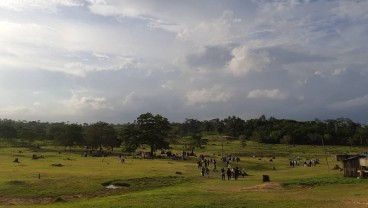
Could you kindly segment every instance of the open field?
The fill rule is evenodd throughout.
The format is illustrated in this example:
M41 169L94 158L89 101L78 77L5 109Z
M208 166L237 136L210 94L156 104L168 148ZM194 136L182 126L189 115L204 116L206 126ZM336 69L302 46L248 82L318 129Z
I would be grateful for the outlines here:
M135 159L128 157L123 165L116 156L110 156L105 158L93 157L82 157L79 151L66 152L60 147L43 147L35 152L27 148L20 148L4 147L0 149L0 207L132 207L299 207L368 207L368 199L367 194L368 180L360 180L353 178L344 178L339 170L331 170L336 165L342 166L334 157L336 153L358 153L366 150L359 147L327 147L327 158L329 166L327 166L323 148L319 146L304 146L288 147L284 145L270 145L248 142L246 148L241 148L238 141L224 142L223 148L225 153L231 153L241 158L240 163L232 162L230 165L244 168L249 176L241 177L237 180L221 181L220 171L216 172L211 171L209 177L202 177L196 163L199 158L191 157L185 161L180 160L162 159ZM210 158L216 158L218 171L227 165L220 161L222 150L222 143L218 141L210 141L206 148L194 151L198 155L203 154ZM289 166L289 159L299 155L303 163L306 159L320 158L320 164L314 167ZM270 175L271 183L262 183L262 175ZM182 145L173 146L172 152L181 153ZM32 159L33 154L43 155L45 158ZM120 188L112 189L105 188L113 183ZM13 163L14 158L19 158L20 163ZM272 162L269 160L271 155L275 156ZM63 166L52 166L52 164L60 164Z

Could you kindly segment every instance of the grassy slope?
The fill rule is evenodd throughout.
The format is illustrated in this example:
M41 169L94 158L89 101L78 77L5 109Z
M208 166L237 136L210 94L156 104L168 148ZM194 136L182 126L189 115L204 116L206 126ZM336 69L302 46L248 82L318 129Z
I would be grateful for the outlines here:
M367 180L359 180L343 177L340 171L329 170L325 161L322 147L300 146L289 148L283 145L265 145L249 142L247 148L241 149L239 142L224 142L224 151L241 155L241 162L237 165L245 169L250 176L234 181L221 181L219 173L211 173L209 178L202 178L196 166L196 159L185 161L175 161L166 159L144 160L128 158L125 164L120 164L117 157L97 158L83 158L77 154L54 151L38 152L46 158L35 160L30 159L33 153L29 150L20 148L0 148L0 159L2 167L0 171L0 196L11 199L18 198L22 199L47 197L54 198L61 196L86 195L82 199L65 202L49 203L45 205L12 205L12 207L172 207L325 207L368 207L366 192L368 185ZM102 183L115 180L130 184L126 192L102 197L89 197L105 191ZM322 164L315 167L289 167L289 159L295 156L309 159L319 157ZM334 161L333 153L342 152L359 152L360 148L340 147L330 147L328 157L330 169L336 164L340 164ZM195 152L218 157L222 149L221 142L213 141L206 148ZM269 188L260 186L263 174L270 174L271 181L285 184L285 186L273 186ZM277 158L271 163L268 157L249 157L253 154L273 154ZM64 167L52 167L52 163L62 163ZM20 158L20 163L12 163L15 157ZM225 165L218 162L218 170ZM181 146L177 146L175 152L180 152ZM179 170L183 175L174 174ZM37 178L41 173L41 179Z

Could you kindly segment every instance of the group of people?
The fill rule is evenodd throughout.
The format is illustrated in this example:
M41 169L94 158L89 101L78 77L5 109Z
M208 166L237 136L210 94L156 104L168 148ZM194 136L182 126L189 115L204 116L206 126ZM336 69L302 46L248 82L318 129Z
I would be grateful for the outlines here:
M243 177L247 175L244 169L245 168L240 168L236 166L235 168L232 168L230 164L231 161L238 162L239 162L241 158L230 155L227 155L221 159L226 164L226 168L222 168L221 171L221 178L222 180L226 180L226 176L227 176L227 180L229 180L233 179L238 180L239 176ZM217 162L215 158L206 159L204 155L200 155L199 159L197 162L197 168L201 170L201 174L203 177L205 176L209 177L210 171L210 165L214 166L213 167L213 172L217 172Z
M240 158L230 154L225 154L225 157L222 158L222 161L225 162L227 166L229 165L231 161L234 162L236 161L237 163L240 162Z
M308 167L317 166L315 165L320 164L320 162L319 158L314 159L306 160L305 160L303 164L304 167ZM299 166L300 164L299 160L301 159L299 158L295 158L289 161L290 168L291 167Z
M217 170L217 163L216 159L211 159L213 158L207 159L206 159L204 155L200 155L200 157L197 163L198 170L199 169L201 169L201 173L203 177L206 174L208 177L210 171L209 167L212 163L213 167L213 172L216 172Z
M227 168L226 172L227 178L227 180L231 180L233 178L236 180L238 180L239 176L242 176L243 177L247 175L244 169L245 168L241 169L237 167L233 168ZM222 168L221 171L221 179L224 180L225 180L225 168Z

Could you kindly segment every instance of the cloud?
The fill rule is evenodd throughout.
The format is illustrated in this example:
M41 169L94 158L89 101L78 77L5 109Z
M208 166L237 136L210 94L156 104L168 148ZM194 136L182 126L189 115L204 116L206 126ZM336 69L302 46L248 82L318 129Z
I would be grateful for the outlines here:
M367 10L368 6L368 2L366 1L339 1L338 4L338 6L332 9L332 12L337 15L343 18L350 18L357 21L367 20L368 18Z
M186 62L189 66L194 67L206 68L210 70L221 68L225 66L227 62L231 60L232 56L231 55L231 50L229 47L221 46L203 46L196 52L188 55L186 58Z
M331 110L332 109L339 110L351 109L360 107L368 105L368 95L363 95L365 96L355 98L353 99L337 102L334 103L330 105Z
M332 74L333 76L337 76L343 74L345 72L346 72L347 69L345 68L338 68L334 70Z
M64 101L65 106L71 110L71 111L86 110L95 110L108 109L112 109L112 106L108 103L106 98L105 97L91 96L80 96L81 92L73 92L73 96L69 99Z
M121 45L117 40L123 37L111 28L107 28L103 33L99 27L83 24L70 24L65 22L55 25L51 25L47 22L31 23L27 23L8 21L0 21L2 47L0 53L6 55L0 57L1 65L0 71L9 68L36 70L44 70L61 72L76 76L84 76L91 71L114 70L121 70L129 68L134 68L139 64L138 59L134 55L123 53Z
M82 0L46 0L48 1L40 0L29 0L31 1L23 0L3 0L1 1L0 2L0 8L3 8L19 12L27 10L43 10L52 12L56 12L58 7L62 6L73 7L83 6L84 4Z
M224 90L221 86L216 85L209 89L205 89L195 90L191 91L186 94L186 101L187 105L191 105L202 104L217 102L225 102L230 99L230 94Z
M233 49L231 53L232 53L232 59L228 62L227 69L228 72L236 76L249 74L248 73L251 71L260 72L262 71L270 64L271 60L267 52L257 52L249 50L246 46L241 46Z
M0 110L4 117L5 116L12 115L31 114L35 112L35 109L30 107L24 106L7 106L5 107L1 107Z
M188 27L189 25L176 34L179 40L193 42L196 44L207 45L212 45L225 44L231 36L230 29L234 23L238 23L240 21L235 21L233 17L233 12L229 11L224 11L221 17L211 21L201 22L193 27Z
M159 7L154 3L150 1L128 1L124 0L116 1L106 0L102 1L98 0L87 0L89 3L88 7L91 12L98 15L115 17L119 21L124 21L125 18L137 19L147 22L146 26L153 28L160 28L174 33L178 31L181 27L178 22L172 21L173 17L168 15L172 9L169 9L171 3L167 2L167 4Z
M125 106L133 106L137 104L141 98L136 94L138 93L132 92L131 92L127 95L126 95L122 101L122 104Z
M142 112L163 113L171 120L180 121L191 116L201 119L235 115L258 117L263 114L302 119L318 117L338 117L341 112L361 121L367 105L363 105L368 86L367 59L368 54L366 37L367 31L367 2L359 0L344 1L284 0L229 1L215 0L196 1L124 0L0 0L0 109L7 109L7 117L18 118L89 122L103 119L115 122L129 122ZM73 89L86 89L79 92Z
M247 98L255 99L260 98L265 98L278 100L282 100L286 98L287 98L288 95L286 93L282 92L278 89L266 90L268 89L264 90L256 89L257 90L253 90L248 93Z
M85 61L71 62L64 64L64 67L62 71L71 74L79 76L85 76L86 73L92 71L113 71L126 69L130 68L134 68L137 66L138 62L134 57L125 57L121 56L115 57L112 58L106 55L99 55L97 56L96 53L92 54L98 58L97 62Z
M174 90L173 89L174 82L171 80L168 81L161 85L162 88L170 90Z

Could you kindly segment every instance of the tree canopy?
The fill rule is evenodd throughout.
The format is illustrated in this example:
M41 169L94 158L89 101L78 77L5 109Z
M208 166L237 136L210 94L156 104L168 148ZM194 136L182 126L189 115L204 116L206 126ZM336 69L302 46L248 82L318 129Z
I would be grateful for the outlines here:
M241 141L242 146L246 145L246 140L252 140L264 143L280 143L292 145L297 144L321 144L322 138L325 144L330 145L368 145L368 129L367 125L363 125L346 118L329 119L324 121L316 119L312 121L299 121L287 119L277 119L273 117L268 118L263 115L259 118L244 120L236 116L230 116L222 120L218 118L202 121L194 119L187 119L182 123L170 123L168 119L159 114L155 115L151 113L143 113L133 123L121 124L111 124L104 122L99 122L92 124L86 124L52 123L36 121L16 121L8 119L0 119L0 138L5 140L12 145L18 145L31 146L35 140L48 140L56 144L71 148L74 146L84 146L88 148L100 149L105 148L111 149L122 146L125 151L135 151L140 145L149 145L151 154L161 148L168 148L169 144L174 142L178 139L184 138L194 147L198 147L205 144L206 135L211 135L218 134L227 138L236 139Z

